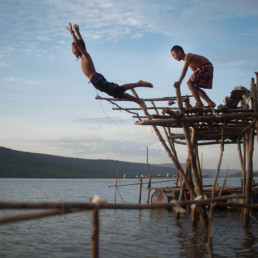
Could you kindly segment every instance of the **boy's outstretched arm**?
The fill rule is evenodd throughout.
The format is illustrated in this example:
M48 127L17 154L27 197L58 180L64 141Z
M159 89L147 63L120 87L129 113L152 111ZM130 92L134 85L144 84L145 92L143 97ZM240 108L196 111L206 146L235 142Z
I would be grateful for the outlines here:
M85 49L79 44L78 39L76 35L73 30L72 25L70 22L67 27L66 27L69 32L71 33L73 40L75 44L78 48L81 53L81 54L85 54L87 53Z
M67 30L71 33L74 43L76 44L77 41L78 43L78 39L74 32L72 28L72 24L70 22L67 27L66 25Z
M174 83L174 87L180 87L181 84L187 72L189 64L189 60L185 60L185 63L180 77L179 81L178 81Z
M80 43L80 42L81 41L77 42L77 46L79 47L82 54L85 53L84 48L85 47L86 52L87 52L85 43L80 33L79 29L79 25L75 24L74 24L73 28L74 27L75 34L76 33L79 40L83 41L84 45L83 47ZM80 44L80 48L79 46Z
M80 33L79 26L80 25L74 24L73 28L74 26L74 31L75 31L77 35L79 40L83 40L83 39Z

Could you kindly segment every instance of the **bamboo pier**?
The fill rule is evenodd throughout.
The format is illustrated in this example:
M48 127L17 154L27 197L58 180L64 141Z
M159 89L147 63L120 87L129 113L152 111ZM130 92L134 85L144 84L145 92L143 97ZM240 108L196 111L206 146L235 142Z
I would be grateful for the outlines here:
M244 89L236 89L231 92L231 96L225 98L225 103L217 108L191 109L190 100L191 96L181 96L180 88L176 88L176 97L170 97L142 99L142 108L123 108L116 104L123 100L99 97L95 99L108 101L114 105L113 110L118 110L128 112L137 120L134 124L144 126L151 126L162 146L178 171L177 176L180 180L180 188L177 184L173 190L179 192L178 200L166 203L149 204L151 185L151 176L148 165L148 148L147 154L148 192L147 204L141 204L142 177L139 182L140 192L138 204L122 204L116 203L116 195L119 191L117 182L118 170L116 174L116 180L115 189L115 203L111 204L101 200L97 202L91 201L86 203L72 202L66 202L20 203L0 202L0 210L34 210L33 213L5 216L0 216L0 224L11 223L53 216L62 215L90 210L92 214L91 241L91 257L99 257L99 238L101 210L110 209L132 210L173 209L175 213L175 218L180 220L181 207L185 207L191 215L193 226L197 226L198 218L200 218L206 230L205 244L209 252L209 256L213 257L212 243L213 219L213 207L220 206L242 209L244 226L249 228L250 220L253 210L258 210L258 203L252 203L251 195L254 188L258 191L253 179L253 154L255 137L258 130L258 73L256 73L256 85L253 77L250 81L250 90ZM242 174L242 186L234 187L225 187L228 169L221 187L217 187L217 179L219 175L225 144L235 144L239 157ZM213 185L209 187L203 185L202 162L199 156L198 146L218 144L220 148L219 159ZM177 144L182 144L187 147L186 164L184 169L179 161L176 149ZM177 102L177 107L161 106L162 102L172 100ZM132 90L134 97L139 98L136 92ZM208 192L208 197L204 198Z
M190 103L191 96L181 96L180 88L175 88L176 96L160 98L142 98L143 106L137 108L123 107L119 106L118 102L124 100L105 98L98 96L95 99L108 101L116 106L112 109L131 113L133 118L137 119L135 125L148 126L152 127L168 156L178 171L181 180L180 197L179 201L186 195L182 192L188 191L190 200L193 200L199 196L203 196L204 192L202 180L202 168L199 156L198 146L216 144L220 146L220 154L217 169L216 180L219 173L224 151L224 145L229 144L235 144L239 157L242 174L242 180L241 193L246 196L241 206L243 210L244 225L248 228L249 224L251 211L251 197L253 186L253 160L254 140L258 130L258 73L256 73L256 83L253 77L250 81L250 90L243 87L237 87L231 92L231 96L225 98L225 104L219 105L216 109L211 107L196 109L192 109ZM178 159L176 148L176 144L185 145L187 148L186 166L184 170ZM199 213L206 226L208 226L208 212L203 205ZM177 107L169 107L163 105L164 101L172 101L177 101ZM196 212L193 210L192 217L193 223L196 224ZM139 97L133 88L132 93L138 99ZM214 198L216 193L215 188L210 196ZM181 129L180 133L177 132Z

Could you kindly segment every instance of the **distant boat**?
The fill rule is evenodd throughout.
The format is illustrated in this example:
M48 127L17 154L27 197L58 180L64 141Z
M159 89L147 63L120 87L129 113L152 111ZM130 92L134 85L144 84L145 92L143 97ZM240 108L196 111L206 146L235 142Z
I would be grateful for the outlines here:
M173 200L178 200L180 192L180 187L166 187L162 188L155 188L155 190L151 197L151 202L152 204L159 203L168 203ZM224 189L223 194L227 195L234 194L241 194L242 190L242 186L231 186L229 187L224 187ZM253 205L258 203L258 183L254 184L252 188L252 194L251 196ZM210 198L211 190L213 186L209 185L205 186L204 185L203 191L204 189L204 195L208 198ZM219 186L217 189L216 187L216 192L219 192L221 188ZM239 202L233 199L230 201L235 202ZM190 198L190 194L187 190L187 194ZM224 207L223 205L222 208Z

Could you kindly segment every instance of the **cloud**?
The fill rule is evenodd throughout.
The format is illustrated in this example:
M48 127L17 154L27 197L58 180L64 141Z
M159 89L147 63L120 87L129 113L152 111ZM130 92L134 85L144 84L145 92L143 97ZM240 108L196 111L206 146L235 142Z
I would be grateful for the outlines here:
M5 67L10 67L11 65L11 64L3 62L0 62L0 66Z
M126 157L127 160L133 160L136 156L140 157L145 156L146 150L146 145L141 142L135 142L137 141L115 139L93 138L90 139L81 137L64 137L59 139L48 141L44 140L44 142L33 140L34 143L42 145L47 145L52 148L58 149L59 151L63 149L68 150L72 153L77 157L91 157L106 158L119 159L122 157ZM150 141L149 143L151 156L155 156L159 157L164 152L162 148L152 148Z
M51 37L44 35L46 36L37 36L37 38L36 39L40 41L50 41L51 39Z
M133 120L132 119L128 119L119 117L111 116L113 117L104 116L106 117L97 117L79 118L74 121L77 122L87 124L120 124L129 123L131 124Z
M11 26L11 30L6 31L2 40L7 39L15 35L22 37L26 40L30 38L42 43L55 39L62 42L69 36L65 30L65 26L70 22L79 24L82 32L86 35L88 40L102 39L112 41L126 36L132 38L144 36L145 33L150 33L161 34L178 39L213 39L227 37L228 29L223 29L222 25L239 18L257 19L258 3L256 0L249 0L245 1L237 0L227 0L210 1L202 0L198 1L190 0L165 0L161 2L154 0L140 0L123 1L108 0L104 1L96 0L79 0L75 1L65 0L48 0L37 2L30 0L24 1L20 0L16 0L16 5L11 2L7 1L1 6L0 17L0 21L4 28L6 23ZM258 32L254 22L254 25L246 28L244 33L253 32ZM236 26L235 34L239 33Z
M4 80L7 82L12 82L10 83L14 82L16 83L18 82L22 84L41 84L41 82L29 79L14 77L9 77Z

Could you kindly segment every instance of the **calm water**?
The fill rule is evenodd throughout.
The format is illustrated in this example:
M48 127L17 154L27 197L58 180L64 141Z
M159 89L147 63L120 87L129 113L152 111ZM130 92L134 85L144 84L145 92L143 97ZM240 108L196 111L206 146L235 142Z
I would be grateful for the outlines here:
M192 229L190 217L182 216L180 221L176 221L172 210L158 210L129 211L123 210L100 210L100 257L208 257L208 250L200 244L202 233L201 223L196 231ZM0 257L91 257L91 212L78 213L4 225L0 226ZM96 194L112 203L114 199L115 189L107 186L114 185L116 179L0 179L0 201L21 201L36 202L75 201L86 202ZM236 211L226 212L220 211L214 214L213 246L215 257L258 257L258 223L253 222L248 230L242 227L241 213ZM120 193L125 203L137 203L139 194L139 186L120 187ZM137 179L121 179L120 184L137 183ZM228 185L240 185L240 179L230 179ZM146 202L147 190L144 184L142 202ZM17 213L21 211L0 211L1 216L5 214ZM174 183L163 183L162 186L172 186ZM119 193L116 198L122 203ZM205 179L208 184L213 182ZM157 187L161 185L156 184L152 186ZM253 215L258 219L257 214Z

